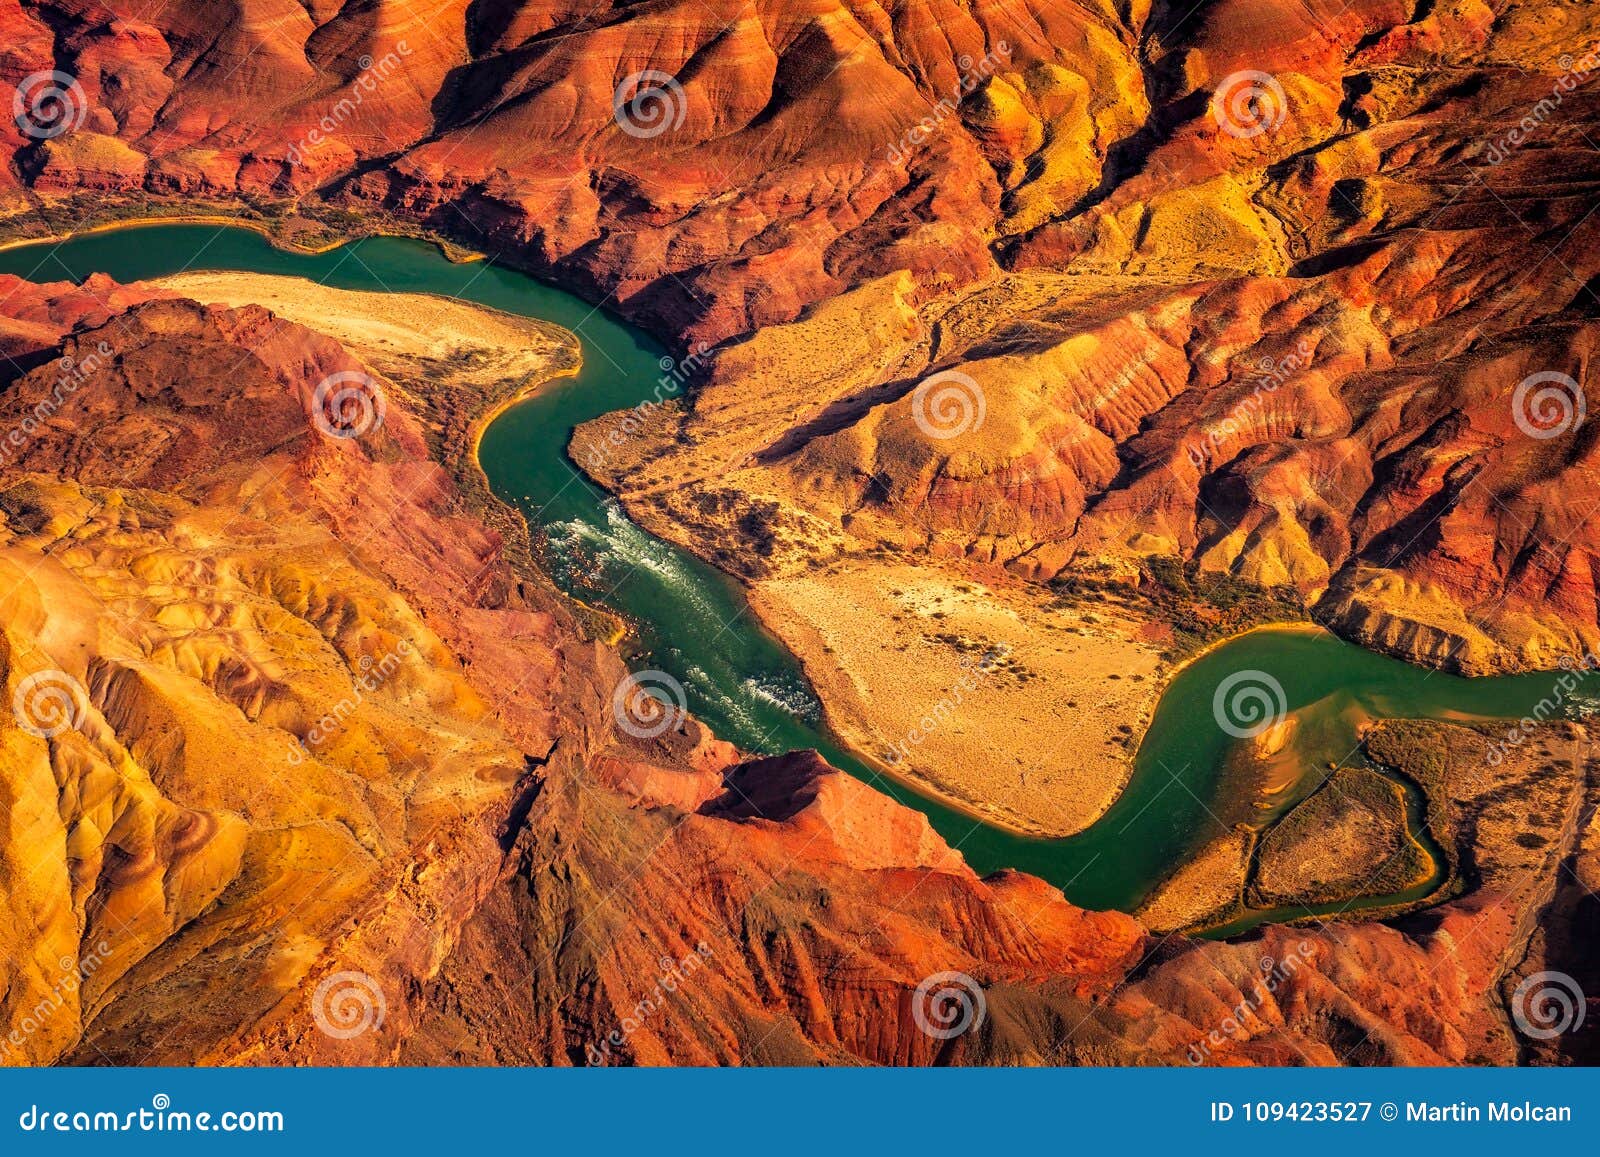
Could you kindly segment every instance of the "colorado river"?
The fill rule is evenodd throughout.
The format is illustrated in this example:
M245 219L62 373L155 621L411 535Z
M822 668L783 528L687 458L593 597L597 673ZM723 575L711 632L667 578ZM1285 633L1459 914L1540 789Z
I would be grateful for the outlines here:
M1227 782L1228 755L1235 742L1215 721L1212 698L1223 679L1239 671L1261 672L1282 689L1282 705L1300 716L1294 752L1307 770L1349 759L1357 748L1357 727L1370 717L1518 718L1553 689L1550 674L1467 681L1381 657L1323 634L1263 630L1228 642L1186 667L1168 687L1138 753L1131 784L1104 818L1080 835L1064 840L1029 839L986 825L876 774L830 738L799 664L752 616L736 583L688 553L645 534L576 470L565 451L575 425L658 394L666 351L644 334L573 296L494 263L454 264L429 244L393 238L364 240L317 256L285 252L247 229L175 224L118 230L0 252L0 271L38 281L79 280L98 271L125 282L206 269L300 276L340 289L434 293L552 322L579 334L585 351L579 376L557 380L497 418L484 433L479 456L494 489L547 538L554 577L567 592L616 612L636 627L627 647L634 668L661 668L683 684L690 709L723 737L751 752L770 753L806 747L916 809L981 873L1011 867L1044 877L1084 907L1130 910L1202 845L1237 822L1261 822L1305 795L1306 785L1283 793L1269 809ZM1397 895L1338 905L1254 914L1228 927L1234 933L1257 921L1425 898L1437 879Z

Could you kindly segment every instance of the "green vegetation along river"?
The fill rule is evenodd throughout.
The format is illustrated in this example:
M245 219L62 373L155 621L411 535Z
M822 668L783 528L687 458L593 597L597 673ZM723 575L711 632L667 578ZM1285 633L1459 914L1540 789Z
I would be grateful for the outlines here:
M1266 630L1228 641L1184 668L1165 693L1138 753L1131 785L1101 821L1069 840L1032 840L989 826L880 776L839 746L822 727L820 708L795 659L756 623L735 583L698 559L643 532L578 472L565 453L574 426L607 412L630 407L673 388L667 352L643 333L579 299L494 262L455 264L424 242L392 238L368 239L317 256L283 251L247 229L173 224L122 229L0 251L0 271L36 281L79 280L98 271L124 282L204 269L300 276L337 288L434 293L546 320L578 333L585 347L582 371L574 378L558 380L494 420L481 440L480 459L494 489L547 536L556 580L569 592L613 610L636 626L629 653L635 668L661 668L683 684L690 709L725 738L755 753L815 747L830 761L927 815L935 828L981 873L1008 867L1042 876L1084 907L1130 909L1207 841L1236 822L1262 820L1260 801L1229 781L1229 755L1237 741L1217 725L1212 702L1220 683L1239 672L1261 672L1281 689L1281 705L1300 716L1293 747L1301 767L1312 770L1353 756L1359 724L1370 717L1519 718L1552 691L1553 675L1465 680L1378 656L1324 634ZM1437 878L1405 893L1323 908L1370 907L1423 898L1438 884ZM1235 934L1265 919L1289 919L1309 909L1253 913L1226 929ZM1303 785L1273 797L1280 812L1317 783L1312 773Z

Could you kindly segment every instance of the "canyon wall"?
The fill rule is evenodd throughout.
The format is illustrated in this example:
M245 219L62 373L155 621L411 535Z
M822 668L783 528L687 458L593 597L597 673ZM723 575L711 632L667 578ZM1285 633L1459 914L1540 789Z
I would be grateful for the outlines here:
M1127 915L1084 913L1041 882L1012 872L981 879L917 815L805 753L752 763L685 717L646 739L618 727L613 703L625 671L611 651L590 642L537 576L519 574L421 436L427 403L320 335L254 307L227 308L95 278L82 287L6 282L2 339L17 374L0 400L0 427L27 431L0 495L5 522L5 683L20 707L0 721L8 773L0 861L9 916L1 1001L10 1063L913 1063L1454 1062L1517 1059L1497 986L1529 948L1527 938L1560 865L1588 865L1587 737L1572 728L1528 745L1487 785L1474 732L1445 743L1460 755L1466 854L1482 857L1471 893L1414 927L1277 928L1234 946L1152 936ZM360 374L387 398L382 424L340 438L314 385L329 374ZM1528 775L1553 817L1546 844L1521 846L1483 817L1528 809L1504 784Z
M404 220L559 279L689 349L713 345L691 391L606 453L608 425L586 431L577 453L648 524L726 562L734 530L762 529L761 575L878 549L994 567L1035 585L1088 565L1156 553L1294 590L1348 636L1434 664L1472 671L1544 666L1597 640L1589 513L1595 441L1583 394L1594 331L1595 8L1581 3L1259 3L918 4L423 2L203 5L7 1L0 75L18 91L0 200L17 237L173 208L252 213L265 222ZM1562 736L1574 774L1538 849L1471 822L1469 892L1410 924L1272 930L1236 946L1153 937L1128 916L1084 913L1027 876L976 878L919 818L801 753L754 766L688 722L642 750L610 725L621 665L515 560L427 442L426 402L390 381L387 419L372 439L327 437L314 388L331 373L370 374L342 345L255 308L221 309L97 278L86 285L0 285L1 429L30 428L1 473L7 693L45 692L32 727L1 718L7 1061L128 1062L1476 1062L1518 1060L1505 989L1543 961L1569 969L1595 913L1567 880L1593 876L1585 736ZM965 1032L928 1031L928 979L967 976ZM383 672L351 723L319 725L375 669ZM94 390L63 389L93 361Z
M908 542L1044 579L1099 557L1173 553L1260 583L1292 585L1344 634L1422 661L1471 672L1543 666L1598 641L1585 507L1593 466L1583 393L1595 315L1592 198L1599 28L1592 6L1577 3L1217 2L1197 10L1161 3L851 5L701 2L651 6L387 1L363 6L250 4L222 23L190 5L12 3L3 76L24 88L5 193L16 229L56 226L154 198L396 214L561 279L690 349L808 316L810 328L764 338L760 360L726 353L688 409L631 452L630 501L681 524L689 502L730 502L757 516L775 494L816 519L793 539ZM840 295L888 292L891 279L900 330L838 354L828 381L771 369L834 343ZM957 422L962 397L980 394L985 421L960 435L917 421L920 381L953 370L937 399ZM723 397L777 401L735 439ZM713 528L688 526L678 536L714 552ZM699 471L692 493L653 494ZM749 467L724 478L705 470L732 459Z

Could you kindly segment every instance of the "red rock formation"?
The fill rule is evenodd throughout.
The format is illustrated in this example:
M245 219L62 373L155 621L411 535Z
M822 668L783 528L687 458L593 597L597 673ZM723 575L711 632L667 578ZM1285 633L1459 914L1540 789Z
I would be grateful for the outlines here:
M399 1055L412 1063L967 1063L1412 1064L1509 1063L1518 1056L1499 985L1509 962L1521 952L1563 856L1577 849L1587 738L1548 734L1495 777L1483 776L1482 737L1462 732L1451 746L1452 805L1479 839L1461 853L1475 858L1478 891L1399 927L1335 923L1313 928L1276 927L1232 945L1150 937L1125 916L1081 912L1036 879L1007 871L979 881L912 816L806 754L734 769L728 794L693 813L664 811L647 831L629 832L601 818L604 796L591 790L567 791L565 829L585 831L566 860L541 845L533 827L522 833L506 887L479 912L425 997L430 1009ZM942 1006L966 1030L941 1037L934 1004L919 1001L918 986L942 972L965 976L964 1003ZM1511 841L1530 800L1553 813L1549 847ZM547 882L556 876L572 885L558 902ZM1543 765L1550 756L1572 761L1555 777ZM1522 803L1502 790L1505 781L1520 784Z
M1158 550L1322 595L1324 616L1370 642L1458 667L1537 664L1595 641L1592 424L1540 438L1518 427L1515 388L1536 372L1585 379L1594 335L1593 95L1561 53L1596 39L1592 7L1230 1L1203 6L930 2L883 11L818 1L577 7L557 1L245 5L223 22L208 5L34 0L0 10L7 82L59 70L74 80L59 104L0 131L13 162L0 182L15 220L155 198L317 202L399 213L562 278L686 344L732 338L898 280L879 359L722 457L813 480L814 517L850 532L996 560L1045 580L1080 555ZM620 668L505 563L400 401L371 446L318 439L307 420L317 379L358 365L334 343L253 310L215 311L103 283L39 288L0 283L0 342L16 374L0 405L8 431L56 396L63 367L112 348L105 380L67 397L5 461L7 549L59 563L109 608L117 582L160 613L110 615L76 668L92 700L92 736L51 746L6 725L6 759L59 806L34 808L7 778L8 841L53 841L48 887L7 896L17 1008L107 912L142 920L67 1019L33 1042L35 1059L202 1060L645 1061L1177 1061L1232 1020L1203 1060L1436 1062L1511 1057L1494 992L1539 896L1487 885L1421 926L1282 930L1241 945L1155 944L1127 917L1082 913L1029 877L978 879L912 815L802 755L752 768L698 736L644 752L609 734L606 706ZM428 637L432 669L398 685L383 727L317 762L308 806L263 751L309 715L263 657L263 637L325 677L399 624ZM910 395L925 370L959 366L991 392L984 441L956 448L916 430ZM376 979L390 1015L353 1044L317 1031L311 1005L322 981L354 968ZM916 1026L917 984L945 970L971 975L985 993L985 1026L944 1042ZM7 679L50 617L43 597L8 619ZM434 760L406 712L423 708L471 754ZM695 978L639 1016L641 997L694 956ZM730 349L699 401L739 390ZM649 69L674 78L659 101L624 82ZM1305 964L1264 994L1261 959ZM310 553L335 559L327 575L288 566Z
M906 420L913 379L892 381L883 422L845 433L859 467L832 501L850 509L887 484L886 506L923 512L939 550L995 560L1044 579L1085 554L1170 551L1323 598L1324 619L1370 643L1468 671L1549 664L1555 654L1600 643L1588 574L1594 545L1581 530L1589 441L1563 438L1535 447L1506 422L1517 385L1536 372L1583 378L1595 311L1587 192L1596 122L1590 10L1528 3L1419 12L1399 1L1210 4L1199 14L1161 6L923 4L885 14L832 3L575 8L548 0L490 5L383 3L352 11L250 8L220 29L202 6L26 3L8 15L7 80L58 70L76 85L7 134L17 175L45 197L85 190L226 198L321 194L345 205L393 210L550 272L688 345L783 321L878 276L907 269L942 345L926 368L963 364L993 396L987 440L966 450L925 437ZM1057 308L1032 278L1058 269L1116 276L1108 305ZM997 316L984 328L948 291L981 282ZM826 445L794 466L807 479L840 451Z
M1481 889L1415 928L1276 929L1235 946L1153 939L1129 916L1082 912L1038 880L1008 871L982 880L915 814L805 753L749 764L687 720L654 741L613 735L610 699L623 670L608 652L579 644L566 610L533 587L467 580L507 564L423 445L408 399L396 393L375 440L319 437L309 411L314 378L357 365L337 344L254 308L223 310L98 281L89 287L9 285L4 330L13 359L70 352L94 382L56 397L61 365L53 355L12 383L0 402L7 429L55 400L4 477L2 563L34 559L50 544L59 570L28 577L47 596L8 613L3 654L8 681L41 645L63 657L62 629L82 629L86 723L50 741L0 726L9 764L74 785L36 821L60 825L76 857L34 875L63 885L12 892L5 1011L20 1015L51 982L38 953L97 962L76 1003L28 1041L24 1058L93 1061L752 1063L1460 1062L1513 1056L1496 1001L1506 954L1526 937L1551 863L1568 853L1574 825L1542 852L1479 842ZM332 656L334 673L382 639L411 638L428 662L392 677L338 745L283 765L283 737ZM383 1010L360 1034L328 1033L326 988L357 972ZM1457 791L1481 839L1517 807L1480 778ZM1529 780L1546 811L1577 813L1575 779ZM35 828L11 826L0 856L39 860ZM0 782L10 817L33 814L11 775ZM928 979L949 972L958 988L930 997ZM163 880L169 906L141 902ZM1463 766L1488 766L1466 742ZM1533 768L1555 750L1527 750Z

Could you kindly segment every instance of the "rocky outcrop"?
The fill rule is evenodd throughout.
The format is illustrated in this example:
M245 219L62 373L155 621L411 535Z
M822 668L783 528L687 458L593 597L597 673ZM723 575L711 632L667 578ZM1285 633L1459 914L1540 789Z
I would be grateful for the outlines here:
M2 658L13 711L0 720L7 767L0 851L8 915L0 1002L9 1062L832 1063L1442 1063L1515 1057L1499 987L1516 952L1565 953L1569 922L1528 948L1555 862L1582 852L1568 833L1539 845L1507 840L1505 794L1453 838L1475 862L1476 890L1411 927L1274 928L1234 946L1152 936L1130 916L1080 911L1039 880L1008 871L981 880L916 814L805 752L751 763L683 716L652 739L617 733L611 703L624 671L614 655L582 638L562 603L521 580L418 433L421 398L359 366L339 344L255 307L225 308L99 281L85 287L13 285L5 333L14 359L35 362L0 394L0 423L23 434L0 491L7 596ZM361 372L388 395L383 424L356 438L328 437L312 378Z
M11 285L12 358L35 363L0 395L7 463L0 489L5 605L5 829L0 846L7 910L7 965L0 990L8 1060L190 1061L245 1052L224 1042L262 1017L309 1027L320 1013L310 998L335 961L401 990L434 968L499 869L497 826L557 737L565 639L559 618L520 599L493 536L467 511L399 393L364 440L326 436L315 387L330 375L358 375L376 392L389 388L334 342L254 307L232 311L96 281L82 287ZM540 693L509 693L531 670L544 672Z
M1561 56L1596 37L1591 8L1358 0L1326 15L1298 3L925 5L890 13L820 1L568 7L557 0L241 7L233 20L191 3L133 15L114 5L42 0L0 14L24 116L0 129L12 161L0 182L15 232L36 234L149 204L395 215L561 278L689 347L726 342L663 423L592 466L648 521L716 557L729 528L761 527L771 571L868 549L973 559L1046 582L1087 560L1173 554L1314 600L1322 617L1366 642L1467 671L1543 665L1598 641L1588 513L1594 439L1580 412L1594 332L1591 63ZM1 565L11 578L0 652L8 695L45 692L31 727L0 717L7 1060L150 1062L1454 1062L1515 1059L1504 989L1545 962L1578 969L1594 913L1540 858L1586 880L1592 840L1572 825L1545 851L1499 840L1495 854L1542 869L1518 884L1486 869L1468 896L1405 924L1275 930L1232 946L1152 939L1131 917L1080 912L1038 881L1011 872L980 880L914 816L802 754L756 767L691 729L650 749L618 739L606 720L621 668L505 550L423 436L422 400L392 379L387 420L367 438L326 437L319 381L371 371L337 343L255 308L221 309L94 279L82 287L1 285ZM952 972L965 994L929 1009L926 982ZM967 1032L928 1032L950 1009L971 1009Z
M1324 13L1297 3L1229 0L1193 13L1161 5L943 3L889 15L818 1L602 6L582 17L549 0L493 5L385 1L357 10L246 15L221 29L192 4L132 17L95 5L25 3L6 18L9 80L35 79L9 144L14 226L62 228L150 197L247 203L256 215L335 207L415 221L561 278L688 348L762 332L722 353L685 411L600 473L652 518L726 566L726 526L773 519L779 566L887 542L1005 566L1040 580L1098 558L1177 554L1258 583L1293 585L1343 634L1420 660L1472 673L1543 666L1600 642L1582 508L1593 448L1576 418L1594 336L1593 93L1595 14L1583 6L1457 4L1439 8L1363 0ZM929 374L951 372L958 388L918 393Z
M583 827L570 859L554 858L524 831L504 890L482 908L425 996L428 1010L401 1055L411 1063L624 1063L1391 1064L1512 1063L1522 1048L1508 1018L1508 967L1527 947L1574 835L1571 807L1586 798L1587 737L1547 728L1513 756L1509 788L1485 773L1484 738L1467 732L1445 783L1473 884L1463 898L1395 927L1346 923L1268 929L1233 945L1150 936L1126 916L1082 913L1037 880L1010 872L979 880L948 852L940 855L913 819L807 754L736 768L727 795L694 811L660 808L646 830L596 829L602 797L591 790L569 791L568 831ZM1514 825L1519 789L1553 810L1538 844ZM1594 923L1587 912L1560 939L1570 953ZM869 859L858 855L861 820L873 820L874 838ZM1559 776L1540 771L1551 758L1564 765Z
M648 12L620 3L580 13L552 0L489 6L439 0L419 6L386 0L361 11L251 12L219 29L202 7L189 5L129 18L102 7L45 2L15 9L7 30L15 49L7 80L56 69L73 77L72 110L41 110L33 135L11 133L17 168L41 192L81 189L261 198L337 192L342 200L428 220L596 287L606 285L633 315L708 341L786 318L862 279L899 268L968 279L994 269L987 242L1004 197L1036 215L1067 204L1094 184L1105 148L1134 128L1145 103L1134 33L1095 3L988 11L950 2L927 14L868 12L832 1L682 4Z

